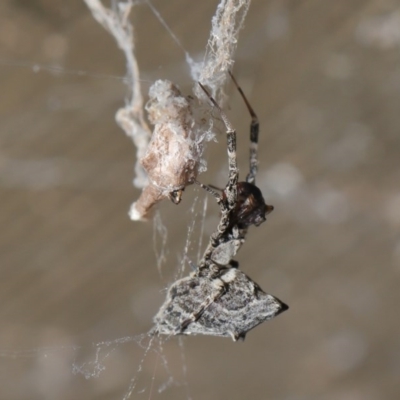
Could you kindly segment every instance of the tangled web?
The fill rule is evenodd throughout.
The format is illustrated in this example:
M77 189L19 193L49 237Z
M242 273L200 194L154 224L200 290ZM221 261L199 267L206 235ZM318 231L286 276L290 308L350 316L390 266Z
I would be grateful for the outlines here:
M140 198L132 204L129 215L134 220L146 220L158 202L166 198L179 205L186 186L196 183L208 191L216 198L221 210L221 217L217 230L211 237L206 251L191 275L176 281L169 289L166 300L155 318L155 326L150 335L204 334L219 336L230 336L234 340L243 339L250 329L286 310L287 306L275 297L267 294L253 281L238 269L238 263L233 259L244 242L248 227L262 223L273 207L266 205L259 189L255 185L257 168L258 120L243 92L232 76L252 118L250 138L250 171L245 182L238 182L238 172L236 156L236 133L220 106L223 101L223 85L233 65L233 56L239 32L249 7L249 1L222 0L212 20L212 28L204 59L201 63L195 63L166 24L149 0L146 3L184 51L194 81L200 83L193 88L194 97L184 97L175 83L157 80L150 89L148 102L145 108L150 122L154 127L152 135L143 117L143 102L140 88L139 71L134 52L133 29L128 18L134 5L133 1L116 1L112 9L105 8L99 0L85 0L95 17L114 37L127 59L127 75L131 90L131 99L116 115L117 122L133 140L137 148L138 161L136 171L135 185L143 189ZM207 105L210 101L218 111L226 129L228 145L229 179L221 194L197 181L197 176L207 168L203 156L205 143L212 138L212 118L205 118L208 114ZM132 392L134 386L132 382L128 395Z
M142 196L131 206L130 217L134 220L143 220L147 218L154 205L166 197L178 204L185 187L193 182L197 175L206 169L206 161L202 158L205 143L213 138L211 124L205 125L204 117L208 112L196 84L193 89L196 99L195 104L191 104L183 97L174 83L157 81L150 90L150 104L147 108L150 121L155 127L152 135L144 117L143 97L141 91L139 69L135 55L134 42L134 30L129 18L136 3L131 0L113 2L113 6L109 9L104 6L100 0L85 0L94 17L114 38L126 57L127 79L130 90L130 100L117 113L115 118L127 135L131 137L137 149L137 162L135 168L136 176L134 180L135 187L143 188ZM250 0L221 0L212 19L212 26L203 61L196 64L150 1L145 2L183 50L194 82L200 81L210 89L214 97L219 101L223 98L223 86L234 63L233 59L238 39L239 32L242 27L250 4ZM161 169L164 173L158 180Z
M192 99L181 94L176 83L161 81L155 82L149 94L150 100L145 108L140 85L140 73L135 55L134 40L134 30L130 18L136 5L146 3L164 25L165 23L150 1L138 2L132 0L122 1L112 1L112 8L106 8L100 0L85 0L94 18L110 32L126 57L127 71L126 81L130 90L130 96L124 107L119 110L116 115L117 122L134 143L137 150L137 160L143 160L135 165L134 185L143 189L142 197L137 200L136 205L143 199L143 208L133 206L130 213L131 219L146 219L154 209L154 205L166 197L178 203L184 187L194 182L198 175L206 169L206 164L203 154L206 143L212 139L212 119L207 117L211 109L206 98L200 94L198 85L194 85L194 95ZM222 105L224 98L223 87L227 78L228 71L233 68L233 60L240 30L243 25L250 1L240 0L221 0L212 19L212 26L203 61L195 63L186 50L184 55L194 82L200 81L209 88L214 98ZM172 377L162 346L164 339L145 334L94 343L86 349L90 356L83 361L79 358L72 361L73 373L81 375L87 379L100 377L111 355L130 342L137 344L143 350L137 368L123 398L128 400L134 391L141 392L139 377L146 358L153 357L163 366L167 377L161 391L176 381ZM8 357L29 357L40 354L47 358L52 354L67 350L74 356L83 349L75 346L64 348L43 348L30 351L2 355ZM193 204L193 213L198 212L198 219L204 224L207 199L203 205ZM189 227L184 253L183 267L195 225L195 221ZM156 226L162 237L166 235L159 220ZM165 181L156 181L156 176L161 176ZM157 257L159 263L164 258L164 254ZM151 136L151 130L160 134ZM149 127L148 121L154 126L154 130ZM181 346L181 357L184 358L184 352ZM168 144L169 151L162 150ZM182 359L184 377L185 364ZM170 29L169 33L177 40ZM174 157L165 157L166 153ZM156 174L161 169L163 174ZM162 249L166 246L163 240ZM198 247L200 254L201 242ZM174 173L168 174L172 169Z

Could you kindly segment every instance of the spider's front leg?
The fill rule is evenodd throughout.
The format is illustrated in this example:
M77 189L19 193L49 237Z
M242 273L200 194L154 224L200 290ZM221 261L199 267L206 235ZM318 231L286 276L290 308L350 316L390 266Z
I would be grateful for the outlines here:
M240 233L238 227L233 227L232 231L229 235L228 231L230 230L232 218L232 212L234 208L230 208L224 191L222 195L209 186L205 185L198 181L193 181L215 197L221 209L221 217L216 231L211 235L210 240L203 257L199 265L199 269L207 268L210 263L215 263L223 266L228 265L231 259L237 252L243 242L241 238L239 239ZM228 241L226 236L233 236L228 238ZM231 240L233 239L238 239L240 240Z
M251 117L250 132L250 159L249 172L244 182L239 182L237 186L237 201L236 208L233 212L234 217L230 223L237 225L241 229L246 229L252 225L258 226L266 220L266 216L273 210L273 206L267 205L260 190L255 184L258 167L258 149L259 121L257 115L250 104L243 91L230 71L229 72L230 76L241 96L246 106Z
M259 123L258 117L250 104L243 91L236 80L231 72L229 70L229 74L236 87L245 103L251 117L250 132L250 169L248 174L246 178L246 182L255 185L255 181L258 168L258 161L257 157L258 149Z
M211 187L203 184L196 180L194 182L202 188L214 196L221 209L221 218L217 228L217 231L212 235L210 240L212 245L217 245L220 238L227 230L230 224L230 212L234 207L230 208L224 192L222 196L215 190Z
M235 206L237 202L237 189L238 177L239 173L237 165L236 140L236 132L229 120L227 116L215 100L201 83L199 82L200 86L214 106L216 107L223 121L226 128L227 140L227 148L229 168L229 175L228 182L224 191L226 198L227 204L224 210L220 210L224 213L229 213Z

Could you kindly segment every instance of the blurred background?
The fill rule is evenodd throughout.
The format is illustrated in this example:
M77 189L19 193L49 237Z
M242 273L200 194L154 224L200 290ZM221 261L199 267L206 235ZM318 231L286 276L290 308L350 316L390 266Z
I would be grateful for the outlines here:
M242 269L266 290L291 306L289 311L251 331L243 344L212 337L191 337L151 343L140 336L152 327L152 318L164 300L166 288L179 273L185 245L193 261L218 222L218 208L210 199L204 219L203 206L207 195L189 186L179 207L164 201L154 223L131 222L126 214L139 193L132 185L136 149L114 121L114 114L125 100L125 60L112 38L93 18L81 0L3 0L0 4L0 249L0 399L121 399L134 384L133 399L159 399L392 400L400 398L400 152L400 4L393 0L316 1L253 0L239 40L234 73L259 116L261 125L259 185L274 210L265 224L251 230L238 258ZM144 3L133 8L137 53L145 95L155 79L169 79L179 85L183 93L190 94L193 85L182 51ZM218 1L154 0L154 5L194 59L202 56ZM247 172L249 115L234 86L228 85L229 102L224 106L238 132L238 154L243 178ZM218 143L210 143L207 150L208 170L200 180L222 187L227 178L225 137L217 132ZM129 336L134 340L123 343L117 339Z

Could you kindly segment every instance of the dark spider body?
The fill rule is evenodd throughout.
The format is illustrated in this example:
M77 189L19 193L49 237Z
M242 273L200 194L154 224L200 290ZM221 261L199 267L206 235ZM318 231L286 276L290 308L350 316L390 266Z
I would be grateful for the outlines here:
M274 207L266 204L260 189L253 184L244 181L237 184L237 200L235 208L232 210L231 219L229 227L231 228L235 225L237 225L239 229L245 229L252 225L258 226L266 220L266 215L273 211ZM226 195L224 190L223 194L223 198L226 199Z

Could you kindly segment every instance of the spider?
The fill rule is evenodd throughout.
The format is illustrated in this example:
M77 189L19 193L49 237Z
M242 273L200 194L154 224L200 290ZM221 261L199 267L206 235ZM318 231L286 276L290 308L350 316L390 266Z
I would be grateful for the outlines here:
M243 243L248 229L251 225L259 225L266 220L266 216L275 208L271 205L267 205L259 188L255 185L255 181L258 168L258 162L257 158L259 125L258 118L239 85L233 75L229 73L235 85L246 105L251 116L250 135L250 169L245 181L238 182L239 172L237 165L236 144L236 132L224 112L215 100L199 81L200 86L219 113L226 128L227 134L227 148L229 164L229 178L225 188L220 195L213 187L195 182L214 196L221 209L221 218L216 231L211 238L199 267L204 269L210 261L222 266L230 264L236 266L236 262L232 260Z
M176 335L181 334L199 334L230 337L235 341L243 339L249 330L287 310L288 306L275 297L264 292L259 285L238 269L238 263L232 259L244 241L249 225L259 225L266 220L266 215L273 210L272 206L266 205L260 190L255 184L257 165L258 119L239 86L231 74L234 82L246 104L252 118L250 134L250 170L245 182L238 182L238 171L236 157L236 134L226 115L200 82L201 87L220 114L227 130L229 167L229 180L221 195L210 186L196 182L215 197L221 209L221 218L216 232L211 236L209 244L200 263L190 275L174 282L169 289L166 300L154 318L155 326L149 333L154 334Z

